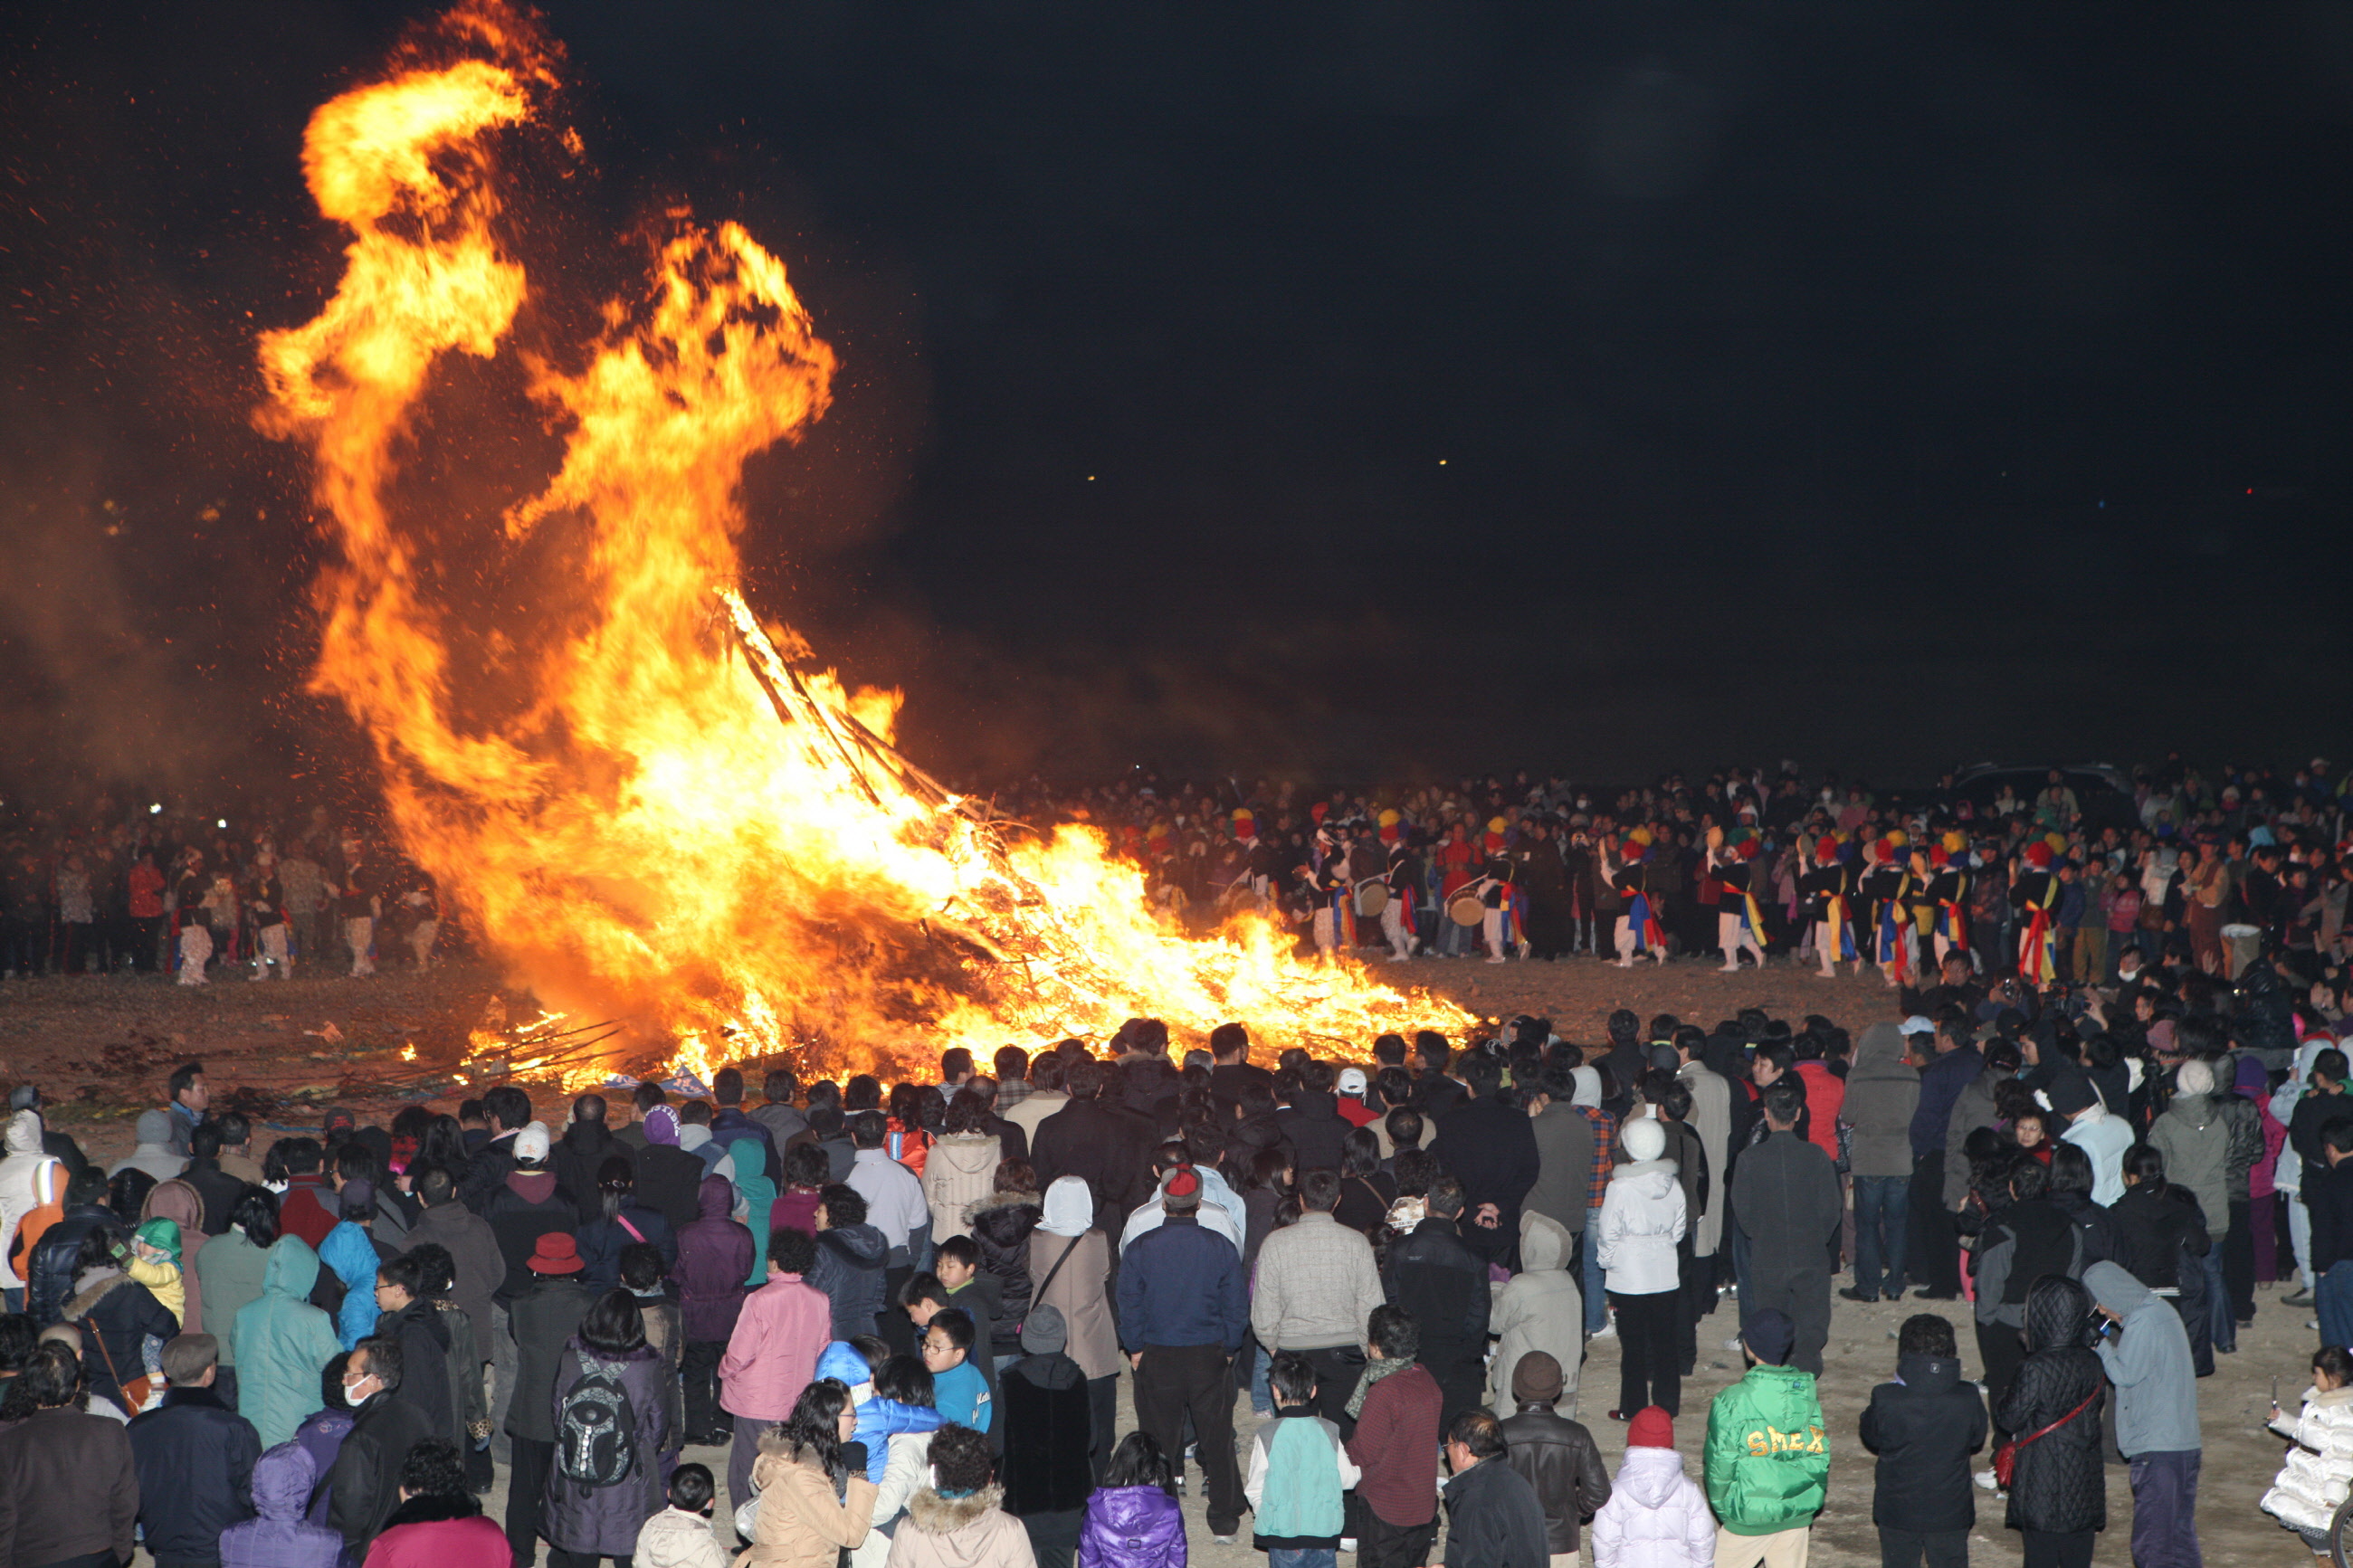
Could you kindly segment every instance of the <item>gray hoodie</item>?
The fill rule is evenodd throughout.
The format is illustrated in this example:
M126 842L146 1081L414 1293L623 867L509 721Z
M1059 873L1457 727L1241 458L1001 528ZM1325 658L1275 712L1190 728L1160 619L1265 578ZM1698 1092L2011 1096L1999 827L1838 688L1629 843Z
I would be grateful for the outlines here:
M2116 1263L2102 1261L2086 1268L2082 1282L2100 1306L2122 1316L2121 1333L2104 1338L2096 1349L2105 1370L2117 1390L2116 1441L2126 1458L2160 1452L2199 1452L2201 1448L2196 1384L2187 1333L2178 1311Z
M1910 1129L1920 1098L1920 1074L1906 1060L1905 1040L1897 1025L1884 1022L1868 1026L1861 1036L1846 1085L1841 1116L1852 1128L1852 1173L1858 1177L1909 1177L1913 1165Z

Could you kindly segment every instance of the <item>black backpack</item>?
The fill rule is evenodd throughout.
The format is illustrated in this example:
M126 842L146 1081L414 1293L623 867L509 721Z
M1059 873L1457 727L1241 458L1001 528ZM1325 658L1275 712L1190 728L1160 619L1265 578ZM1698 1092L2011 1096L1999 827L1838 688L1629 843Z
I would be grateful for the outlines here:
M584 1375L566 1392L556 1414L557 1468L564 1478L585 1489L616 1486L628 1479L635 1468L634 1447L636 1425L634 1407L621 1380L621 1364L581 1356Z

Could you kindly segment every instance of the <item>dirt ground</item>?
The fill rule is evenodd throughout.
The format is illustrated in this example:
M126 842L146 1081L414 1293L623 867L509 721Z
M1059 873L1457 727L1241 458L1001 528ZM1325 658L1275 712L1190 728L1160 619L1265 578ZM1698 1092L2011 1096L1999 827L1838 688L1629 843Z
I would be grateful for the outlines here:
M147 977L56 978L0 984L0 1081L39 1081L59 1122L108 1158L129 1152L135 1112L161 1102L164 1076L186 1056L205 1059L217 1104L239 1102L271 1130L316 1131L319 1109L337 1103L374 1115L454 1091L452 1074L496 984L489 970L456 965L424 975L400 972L361 982L327 977L263 984L234 980L186 990ZM1599 1038L1608 1012L1620 1005L1707 1024L1752 1004L1788 1018L1817 1011L1851 1028L1894 1015L1892 994L1874 980L1822 981L1784 963L1726 976L1704 961L1621 970L1590 960L1489 966L1473 960L1423 960L1378 973L1443 994L1486 1016L1547 1015L1567 1038ZM2279 1462L2282 1445L2262 1431L2274 1384L2290 1405L2308 1382L2309 1312L2279 1306L2280 1288L2260 1288L2256 1322L2198 1389L2206 1454L2198 1519L2209 1562L2302 1568L2310 1555L2255 1506ZM1965 1304L1860 1305L1837 1301L1820 1392L1835 1443L1830 1504L1814 1531L1812 1561L1837 1568L1864 1568L1880 1561L1870 1515L1873 1466L1853 1435L1873 1385L1893 1375L1895 1326L1913 1310L1940 1310L1954 1320L1969 1369L1976 1360ZM1686 1386L1677 1443L1695 1476L1708 1397L1738 1374L1730 1299L1701 1326L1700 1371ZM1603 1415L1616 1391L1616 1341L1595 1342L1583 1373L1584 1415L1614 1470L1625 1431ZM1247 1546L1217 1547L1206 1532L1197 1476L1186 1502L1196 1563L1206 1568L1246 1568L1263 1560ZM2001 1504L1982 1493L1972 1555L1982 1563L2019 1563L2018 1535L2001 1527ZM2102 1564L2129 1562L2130 1494L2122 1468L2109 1474L2110 1524L2094 1557ZM1252 1426L1245 1398L1237 1402L1239 1431ZM712 1466L723 1477L723 1455L691 1452ZM1123 1384L1122 1421L1131 1418Z

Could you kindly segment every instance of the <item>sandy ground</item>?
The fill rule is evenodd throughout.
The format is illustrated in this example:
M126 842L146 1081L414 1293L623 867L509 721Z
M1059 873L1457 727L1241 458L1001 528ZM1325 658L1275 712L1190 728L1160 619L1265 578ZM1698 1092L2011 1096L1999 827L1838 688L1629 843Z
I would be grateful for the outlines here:
M495 985L488 971L459 965L425 975L396 972L364 983L328 977L263 985L233 981L191 991L137 977L0 983L0 1080L39 1080L63 1123L108 1157L129 1151L131 1116L161 1100L163 1078L186 1055L206 1061L217 1104L239 1100L271 1127L315 1131L318 1107L344 1103L376 1115L442 1089ZM1789 1017L1820 1012L1852 1028L1894 1014L1890 993L1874 980L1822 981L1785 964L1728 976L1698 961L1621 971L1590 960L1491 966L1472 960L1429 960L1380 969L1384 976L1430 987L1485 1015L1544 1014L1569 1038L1598 1038L1608 1012L1620 1005L1707 1024L1752 1004ZM2308 1553L2255 1507L2279 1461L2282 1445L2261 1430L2274 1384L2290 1405L2308 1382L2309 1313L2280 1307L2278 1289L2262 1288L2256 1322L2198 1391L2207 1449L2199 1514L2207 1560L2219 1564L2309 1563ZM1870 1513L1873 1468L1853 1435L1873 1385L1893 1375L1895 1326L1913 1310L1940 1310L1954 1319L1971 1371L1976 1358L1964 1304L1859 1305L1837 1301L1821 1392L1835 1445L1830 1504L1814 1531L1814 1562L1841 1568L1880 1561ZM1723 1348L1736 1322L1730 1300L1702 1325L1700 1371L1686 1385L1678 1443L1695 1475L1708 1397L1737 1375L1739 1354ZM1617 1344L1607 1338L1592 1344L1583 1373L1584 1413L1614 1470L1624 1429L1601 1415L1615 1396ZM1227 1568L1263 1562L1246 1543L1222 1548L1208 1541L1198 1483L1186 1500L1197 1563ZM2018 1535L2002 1528L2000 1503L1983 1496L1971 1551L1980 1562L2018 1563ZM2127 1563L2131 1501L2123 1469L2110 1470L2110 1526L2095 1555L2100 1563ZM1238 1401L1238 1430L1247 1435L1252 1421L1244 1397ZM722 1474L724 1454L692 1452ZM1123 1382L1122 1422L1131 1419Z

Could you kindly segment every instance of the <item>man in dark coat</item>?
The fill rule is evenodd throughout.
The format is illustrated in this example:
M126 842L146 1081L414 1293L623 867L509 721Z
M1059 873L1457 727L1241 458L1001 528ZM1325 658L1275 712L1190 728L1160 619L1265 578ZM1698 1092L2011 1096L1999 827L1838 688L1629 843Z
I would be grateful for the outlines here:
M1471 1093L1437 1117L1431 1150L1441 1168L1462 1184L1468 1220L1461 1232L1465 1243L1485 1261L1509 1261L1516 1252L1521 1204L1540 1175L1541 1161L1530 1120L1524 1109L1502 1099L1500 1062L1480 1052L1468 1058L1462 1070Z
M1828 1243L1841 1223L1843 1205L1830 1156L1796 1131L1804 1100L1794 1074L1775 1079L1761 1100L1767 1135L1738 1156L1732 1178L1733 1212L1750 1248L1750 1284L1739 1301L1744 1322L1756 1312L1770 1306L1787 1313L1797 1330L1789 1363L1820 1377L1830 1321L1831 1278L1828 1265Z
M327 1523L345 1539L346 1561L359 1561L399 1501L398 1482L408 1451L417 1442L436 1436L423 1410L396 1394L405 1375L446 1376L441 1367L406 1368L398 1341L373 1336L360 1341L350 1355L343 1379L343 1393L353 1412L353 1423L339 1449L333 1465L313 1491L328 1490Z
M1465 1092L1464 1086L1446 1073L1452 1054L1443 1037L1431 1030L1419 1031L1414 1039L1414 1058L1419 1069L1414 1081L1414 1106L1430 1119L1451 1107Z
M1521 1200L1523 1208L1552 1218L1575 1236L1583 1233L1590 1204L1594 1157L1592 1123L1573 1103L1575 1079L1564 1062L1546 1066L1537 1091L1544 1102L1528 1122L1538 1157L1538 1177Z
M1945 1318L1921 1313L1906 1320L1899 1332L1897 1380L1877 1385L1861 1419L1860 1436L1864 1447L1877 1456L1873 1518L1880 1531L1883 1562L1916 1563L1924 1554L1932 1565L1966 1563L1968 1533L1976 1520L1969 1458L1988 1441L1988 1411L1974 1384L1962 1380L1953 1327Z
M417 1179L416 1191L425 1207L402 1241L405 1252L430 1243L445 1247L453 1262L456 1282L449 1292L451 1301L468 1315L473 1329L477 1363L492 1361L493 1298L504 1286L507 1265L496 1235L489 1223L460 1202L451 1173L427 1166Z
M170 1385L160 1406L132 1418L128 1429L139 1484L140 1521L145 1543L158 1568L204 1568L220 1562L220 1531L254 1515L250 1497L253 1467L261 1451L254 1426L228 1408L214 1389L219 1346L212 1335L195 1333L175 1336L162 1348L163 1371Z
M1199 1225L1200 1180L1192 1169L1179 1167L1162 1188L1163 1222L1131 1243L1117 1275L1117 1322L1122 1348L1132 1360L1137 1422L1181 1465L1185 1417L1191 1415L1205 1477L1208 1523L1213 1535L1229 1542L1238 1528L1245 1498L1232 1440L1233 1374L1230 1362L1250 1329L1250 1307L1241 1260L1229 1242Z
M554 1396L565 1348L596 1299L580 1279L584 1268L573 1236L566 1231L544 1235L528 1264L528 1287L511 1302L510 1313L517 1361L515 1394L503 1423L512 1451L505 1525L514 1562L528 1564L535 1559L543 1497L555 1458Z
M1425 1199L1426 1218L1388 1250L1382 1280L1391 1304L1409 1312L1420 1327L1419 1361L1439 1384L1445 1399L1440 1425L1450 1425L1459 1413L1480 1405L1484 1374L1483 1357L1492 1302L1487 1263L1462 1242L1457 1226L1465 1204L1461 1184L1452 1175L1435 1180Z
M607 1128L607 1103L602 1096L591 1094L579 1097L574 1104L572 1123L554 1146L549 1163L560 1186L572 1194L580 1224L586 1225L602 1217L602 1200L597 1175L606 1159L617 1154L628 1158L636 1152L617 1141Z
M1641 1020L1630 1009L1619 1008L1610 1015L1606 1025L1609 1041L1609 1049L1596 1059L1608 1067L1611 1080L1620 1088L1605 1103L1605 1108L1623 1119L1631 1105L1634 1090L1649 1063L1640 1040Z
M712 1140L724 1149L744 1137L755 1139L762 1143L766 1160L765 1175L781 1187L782 1158L770 1128L744 1110L744 1084L741 1071L733 1068L725 1068L714 1075L712 1096L718 1108L711 1122Z
M1456 1417L1447 1427L1446 1453L1454 1475L1441 1489L1449 1517L1443 1568L1543 1568L1550 1560L1546 1511L1533 1487L1509 1464L1507 1441L1496 1416L1482 1409L1472 1409Z
M1337 1113L1337 1096L1333 1092L1337 1071L1330 1063L1311 1061L1303 1071L1303 1088L1292 1097L1291 1106L1277 1112L1275 1122L1293 1152L1295 1173L1316 1169L1339 1170L1342 1143L1353 1126Z
M1108 1237L1119 1237L1125 1215L1150 1194L1150 1152L1159 1140L1155 1123L1100 1100L1107 1068L1091 1058L1075 1061L1067 1070L1065 1085L1071 1102L1039 1124L1030 1158L1041 1192L1062 1175L1079 1175L1095 1194L1095 1227Z
M207 1237L225 1234L229 1225L229 1212L245 1190L245 1182L220 1170L219 1161L222 1141L219 1124L207 1122L189 1134L194 1156L179 1178L195 1190L203 1203L203 1229Z
M490 1129L488 1138L473 1154L459 1182L461 1198L475 1213L483 1213L504 1184L506 1176L515 1169L514 1141L533 1121L530 1097L521 1089L510 1084L494 1087L483 1095L483 1113Z
M1578 1552L1580 1530L1609 1499L1612 1484L1588 1429L1555 1410L1566 1381L1558 1360L1547 1352L1533 1351L1522 1355L1512 1371L1512 1393L1517 1412L1501 1421L1511 1467L1528 1481L1545 1510L1549 1553L1556 1556Z

